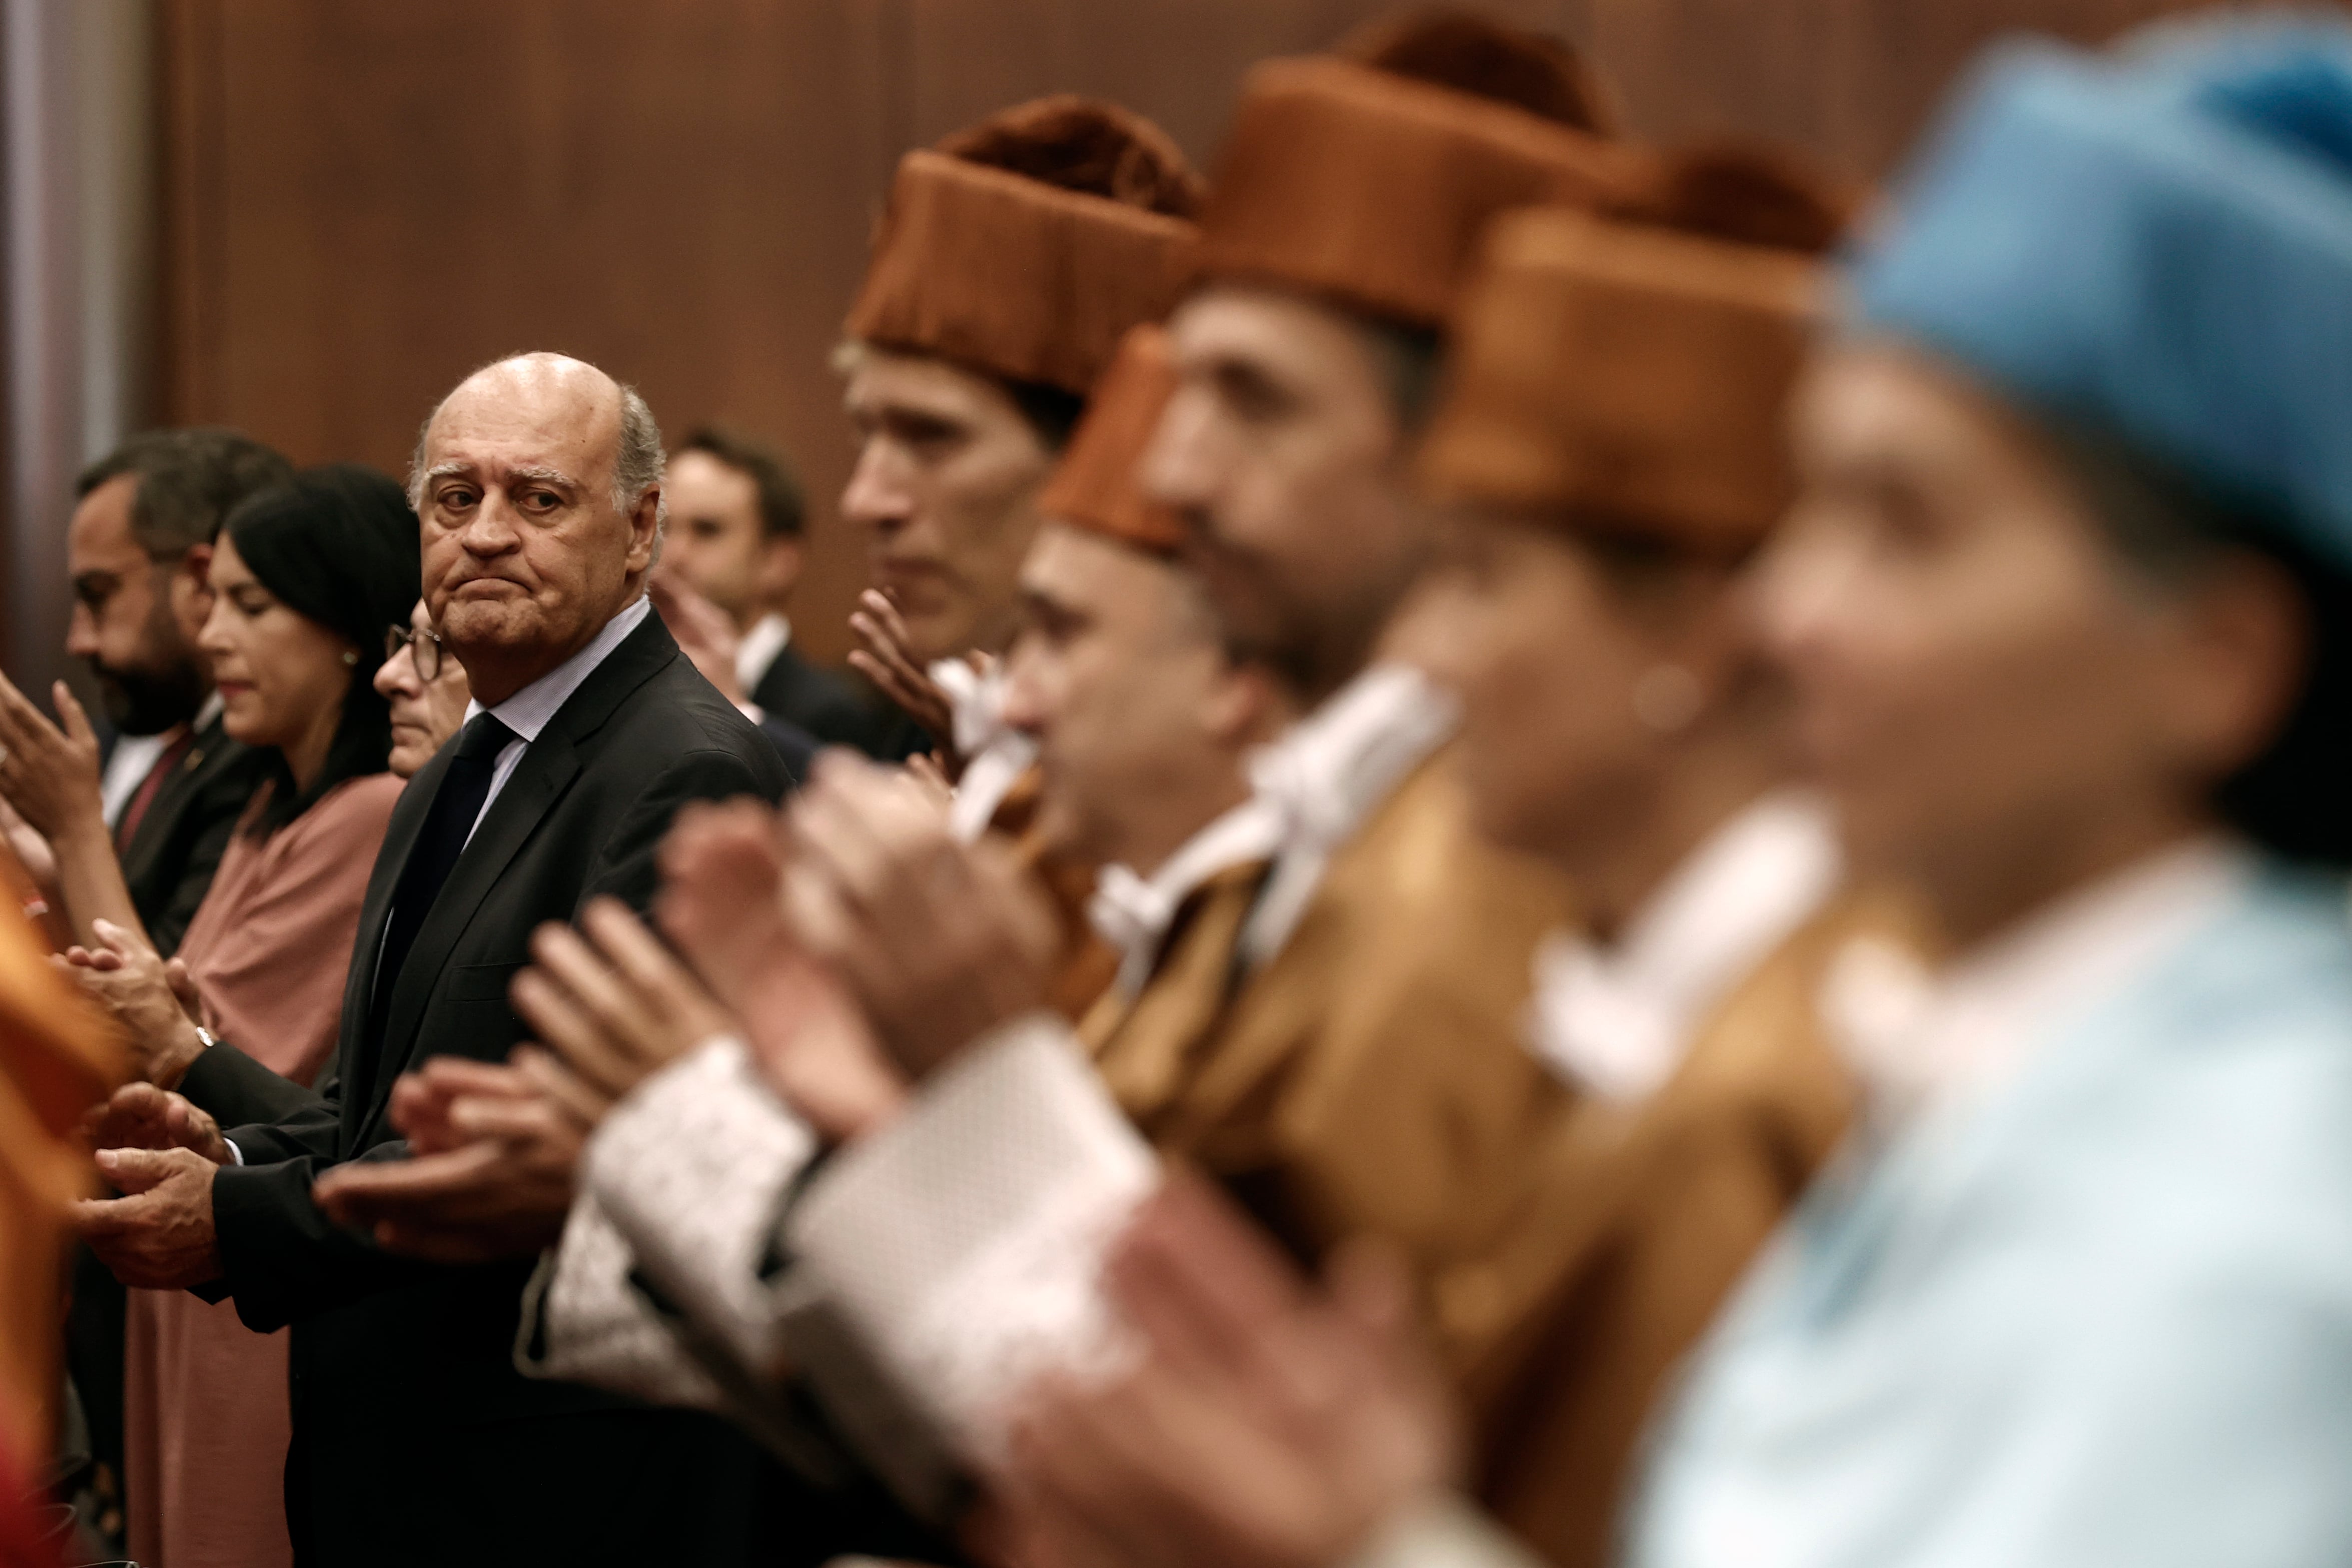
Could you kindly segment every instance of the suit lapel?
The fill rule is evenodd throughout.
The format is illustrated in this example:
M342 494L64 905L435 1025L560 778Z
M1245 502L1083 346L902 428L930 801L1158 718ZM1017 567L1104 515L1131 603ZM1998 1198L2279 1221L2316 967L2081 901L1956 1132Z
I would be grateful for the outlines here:
M352 1150L371 1096L378 1065L367 1059L367 1019L394 894L455 750L454 737L408 783L394 810L363 899L359 929L352 956L341 1020L336 1073L342 1089L341 1114L346 1152Z
M569 740L551 726L525 752L515 771L489 807L437 896L394 984L379 1059L368 1089L367 1109L360 1129L362 1137L382 1112L394 1082L411 1062L425 1006L442 979L450 956L507 868L582 767Z
M499 881L584 766L579 747L606 721L620 702L680 655L658 614L651 614L595 668L526 748L513 773L496 796L442 888L394 982L379 1056L365 1080L362 1114L354 1131L354 1148L381 1116L395 1080L414 1058L425 1010L456 949ZM378 864L385 903L363 932L371 988L392 890L420 831L432 795L420 787L411 789L422 803L405 829L397 867ZM356 992L361 1009L354 1019L347 1005L345 1026L364 1039L368 992ZM454 745L436 759L435 789ZM386 863L394 847L387 835Z
M188 750L160 785L121 858L126 880L136 883L150 868L176 831L177 823L197 794L209 762L216 769L226 762L232 745L218 718L195 734Z

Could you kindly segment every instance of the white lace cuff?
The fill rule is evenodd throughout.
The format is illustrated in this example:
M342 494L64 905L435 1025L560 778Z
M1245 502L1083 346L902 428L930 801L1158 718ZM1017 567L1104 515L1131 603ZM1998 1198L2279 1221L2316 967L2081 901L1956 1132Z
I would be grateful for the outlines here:
M583 1152L583 1181L634 1255L636 1268L667 1304L698 1326L755 1377L772 1374L778 1362L773 1291L760 1276L785 1193L819 1150L814 1132L769 1091L759 1078L742 1042L730 1036L707 1043L641 1084L609 1114Z
M1062 1021L1041 1013L1003 1026L929 1081L898 1120L839 1154L803 1191L786 1220L786 1237L800 1277L835 1309L905 1397L966 1457L985 1462L999 1450L1007 1405L1034 1376L1049 1369L1079 1373L1117 1363L1128 1342L1097 1290L1101 1259L1118 1228L1158 1180L1157 1159L1112 1103Z
M558 1247L545 1255L525 1289L516 1353L517 1366L528 1376L590 1384L654 1403L715 1410L722 1404L720 1391L689 1356L630 1279L635 1262L627 1244L591 1194L583 1190L574 1201Z

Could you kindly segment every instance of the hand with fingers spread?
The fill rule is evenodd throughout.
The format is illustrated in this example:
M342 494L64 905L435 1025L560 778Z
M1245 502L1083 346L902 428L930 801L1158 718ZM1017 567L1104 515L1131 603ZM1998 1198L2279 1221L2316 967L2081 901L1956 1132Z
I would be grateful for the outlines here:
M173 1088L205 1047L190 1006L194 993L184 967L166 963L137 934L101 919L95 922L98 948L71 947L58 960L68 974L108 1012L130 1042L132 1076L167 1089Z
M74 1208L75 1230L121 1283L137 1289L182 1289L218 1279L223 1271L214 1221L213 1184L218 1163L187 1147L121 1148L100 1150L95 1159L103 1176L124 1196L77 1202Z
M42 896L54 903L60 892L58 867L54 849L5 799L0 796L0 842L4 842Z
M51 722L4 676L0 676L0 794L32 829L54 847L71 835L105 834L100 787L100 742L87 716L63 681L53 683L52 695L62 725Z
M775 809L752 800L740 799L719 804L694 803L682 809L658 850L662 886L653 908L656 923L679 953L683 953L721 1005L740 1016L746 1011L744 996L751 979L773 951L790 942L782 904L783 858L779 843L781 820Z
M385 1249L437 1262L460 1264L530 1256L558 1240L574 1195L578 1159L590 1128L572 1098L578 1087L550 1088L562 1069L525 1047L506 1066L452 1058L435 1058L396 1083L388 1113L413 1151L406 1160L352 1162L329 1170L313 1186L313 1199L337 1222L365 1230Z
M188 1149L217 1165L231 1164L234 1157L215 1117L181 1096L147 1083L136 1082L120 1087L103 1105L94 1109L84 1129L93 1149Z
M999 844L959 842L931 792L904 773L838 752L825 757L791 810L791 859L785 884L786 914L801 947L843 980L898 1065L919 1079L977 1037L1044 1003L1058 943L1055 921L1043 893Z
M627 1094L637 1083L705 1041L734 1031L734 1021L698 979L620 901L602 898L584 910L579 933L559 924L543 925L531 940L535 966L516 976L511 992L518 1013L579 1079L611 1101Z
M897 606L879 590L867 589L860 596L860 608L853 613L848 623L862 646L849 652L849 662L932 736L940 752L955 757L953 707L950 699L908 651L910 637Z
M656 612L693 666L730 702L740 708L747 700L736 663L741 636L726 612L695 589L678 571L664 566L656 569L647 581L647 594Z
M662 847L663 889L655 907L659 926L738 1021L766 1083L831 1141L846 1141L871 1130L897 1111L905 1086L843 986L800 949L783 917L784 863L779 814L754 803L740 801L684 811Z
M1148 1348L1132 1372L1106 1385L1041 1387L1017 1422L999 1498L1007 1533L1034 1560L1198 1568L1325 1568L1349 1561L1391 1519L1449 1485L1458 1463L1456 1429L1439 1377L1413 1346L1402 1272L1375 1253L1342 1254L1326 1292L1314 1292L1224 1201L1197 1180L1178 1175L1139 1212L1111 1259L1107 1287Z

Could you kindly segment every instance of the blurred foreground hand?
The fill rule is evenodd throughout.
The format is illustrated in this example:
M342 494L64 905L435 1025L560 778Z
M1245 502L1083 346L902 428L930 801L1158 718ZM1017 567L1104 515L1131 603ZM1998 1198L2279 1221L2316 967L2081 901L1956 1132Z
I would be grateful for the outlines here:
M583 1093L546 1053L524 1047L508 1066L448 1057L433 1058L394 1083L389 1118L408 1142L409 1158L357 1161L331 1168L314 1184L313 1199L335 1221L367 1231L385 1249L443 1263L468 1263L529 1256L559 1240L574 1194L577 1160L592 1125L579 1108Z
M963 844L954 837L936 790L904 770L882 766L845 752L828 752L790 809L790 857L782 888L787 918L798 945L844 982L901 1071L920 1079L977 1037L1045 1004L1059 947L1059 931L1045 894L999 842Z
M1139 1212L1108 1265L1108 1288L1147 1348L1131 1372L1104 1385L1043 1385L1017 1421L985 1551L1024 1568L1072 1568L1082 1563L1148 1568L1337 1568L1367 1545L1381 1528L1446 1488L1459 1465L1456 1424L1439 1376L1413 1342L1406 1277L1385 1253L1356 1248L1337 1256L1326 1289L1316 1292L1213 1189L1180 1172Z

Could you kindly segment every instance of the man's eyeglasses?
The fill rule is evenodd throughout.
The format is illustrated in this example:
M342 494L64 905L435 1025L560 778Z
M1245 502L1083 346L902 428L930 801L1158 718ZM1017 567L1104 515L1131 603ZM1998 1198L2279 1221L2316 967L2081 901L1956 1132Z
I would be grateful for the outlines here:
M404 647L410 648L414 666L420 679L428 683L436 679L442 666L442 638L431 630L418 631L409 626L394 625L387 628L384 644L384 658L388 661L398 654Z

